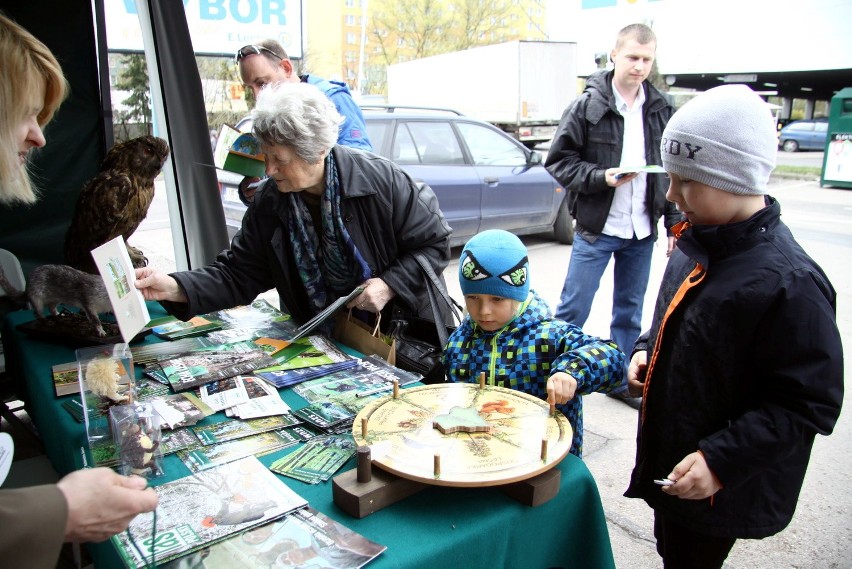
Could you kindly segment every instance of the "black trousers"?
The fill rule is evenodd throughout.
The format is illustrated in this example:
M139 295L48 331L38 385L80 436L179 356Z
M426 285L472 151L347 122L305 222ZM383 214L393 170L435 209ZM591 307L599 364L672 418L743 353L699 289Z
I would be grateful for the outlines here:
M658 553L662 558L665 569L720 569L737 539L712 536L696 532L668 520L655 510L654 525L654 534L657 541L656 545Z

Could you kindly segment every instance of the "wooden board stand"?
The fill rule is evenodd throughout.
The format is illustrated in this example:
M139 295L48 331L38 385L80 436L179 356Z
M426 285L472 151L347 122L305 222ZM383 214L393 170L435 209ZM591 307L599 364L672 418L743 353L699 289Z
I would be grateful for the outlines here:
M404 499L426 488L426 484L402 478L375 468L369 482L357 482L357 469L353 469L337 476L332 479L333 500L343 511L356 518L362 518Z
M557 468L553 468L531 478L521 481L496 487L500 489L508 496L527 506L535 507L547 502L556 496L560 490L561 478L561 471Z
M400 477L378 468L372 468L367 482L358 482L359 471L364 478L365 474L363 463L359 461L358 468L350 470L337 476L332 479L333 501L347 514L360 519L402 500L424 489L429 485ZM547 502L558 494L561 481L561 471L557 468L553 468L540 474L524 480L503 485L495 486L508 496L527 506L535 507Z
M479 384L428 385L401 390L395 385L392 397L379 398L361 409L353 424L353 437L357 445L357 468L333 478L333 500L344 511L359 519L404 499L428 486L442 486L476 488L495 487L524 505L537 506L555 497L560 490L561 472L555 467L570 450L573 431L566 417L538 398L515 390L486 385L482 376ZM382 451L379 457L371 457L371 447L381 445Z

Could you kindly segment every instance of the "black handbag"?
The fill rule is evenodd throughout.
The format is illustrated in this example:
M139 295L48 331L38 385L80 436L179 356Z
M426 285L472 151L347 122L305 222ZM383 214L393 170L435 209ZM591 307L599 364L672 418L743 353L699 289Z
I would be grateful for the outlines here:
M396 366L404 370L418 373L423 376L422 382L428 384L446 382L445 369L441 362L442 351L450 334L455 330L456 326L446 325L440 307L445 304L456 322L461 322L461 308L448 294L429 263L421 254L414 254L416 259L426 277L427 290L434 320L412 316L392 318L388 335L394 339Z

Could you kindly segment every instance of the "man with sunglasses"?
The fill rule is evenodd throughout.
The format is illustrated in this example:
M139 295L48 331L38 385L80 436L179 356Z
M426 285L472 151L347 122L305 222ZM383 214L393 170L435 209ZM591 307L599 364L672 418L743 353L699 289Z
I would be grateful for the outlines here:
M256 99L261 89L268 84L283 82L304 82L316 86L329 98L343 118L338 137L338 144L372 152L372 146L367 135L364 118L359 107L352 97L348 86L341 82L326 80L314 75L297 75L293 64L280 44L273 40L263 40L258 43L244 46L237 51L234 59L239 68L240 77L245 86L251 89ZM238 193L241 200L246 206L253 200L255 191L261 185L258 178L247 177L239 184Z

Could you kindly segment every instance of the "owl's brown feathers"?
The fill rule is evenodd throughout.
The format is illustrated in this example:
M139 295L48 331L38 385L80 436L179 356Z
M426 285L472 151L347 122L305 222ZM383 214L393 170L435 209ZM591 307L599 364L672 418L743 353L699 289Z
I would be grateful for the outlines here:
M65 264L97 275L97 269L90 254L91 250L121 235L126 242L146 216L154 195L154 181L169 155L169 145L162 139L151 136L143 136L115 145L108 153L101 165L100 172L84 186L78 198L71 224L66 235L65 250ZM128 245L128 251L135 267L146 266L147 260L140 251Z

